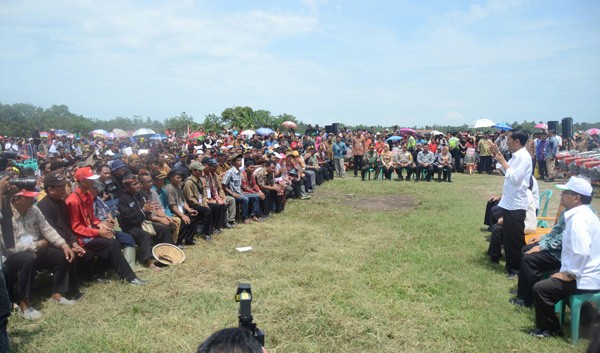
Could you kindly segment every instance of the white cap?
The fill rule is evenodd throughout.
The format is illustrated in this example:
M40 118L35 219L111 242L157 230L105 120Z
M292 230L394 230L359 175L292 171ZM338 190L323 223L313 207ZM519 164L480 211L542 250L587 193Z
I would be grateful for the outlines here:
M592 187L589 181L581 177L573 176L568 181L566 184L562 184L556 185L557 188L563 190L567 190L575 192L581 195L588 196L592 196Z

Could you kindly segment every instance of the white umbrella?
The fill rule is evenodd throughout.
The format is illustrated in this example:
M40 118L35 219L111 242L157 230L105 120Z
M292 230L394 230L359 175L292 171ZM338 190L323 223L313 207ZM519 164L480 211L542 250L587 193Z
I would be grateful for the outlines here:
M121 129L116 128L112 130L112 132L116 137L121 138L128 137L129 135L125 131Z
M156 134L157 133L152 130L147 128L143 128L139 129L132 134L133 137L148 137Z
M431 133L431 134L435 136L438 135L445 135L441 132L436 130L432 130Z
M478 128L491 127L495 125L495 124L496 123L489 119L478 119L473 123L472 127L474 128Z
M243 130L245 131L241 132L241 134L247 136L251 136L255 134L255 131L251 130Z

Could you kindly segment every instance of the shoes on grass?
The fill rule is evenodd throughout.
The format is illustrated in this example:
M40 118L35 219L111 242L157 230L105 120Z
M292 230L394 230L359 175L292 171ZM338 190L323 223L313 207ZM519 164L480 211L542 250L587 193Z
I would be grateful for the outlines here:
M516 306L521 307L527 308L531 307L531 304L526 303L526 302L519 298L512 298L508 301L512 304Z
M518 279L518 274L514 273L508 273L506 278L509 280L513 280Z
M42 316L41 312L40 312L36 310L31 307L28 308L24 310L26 311L22 311L20 307L18 310L19 314L23 319L33 321L40 319Z
M563 334L561 330L556 331L550 330L535 329L533 330L528 331L529 335L540 338L547 338L557 336L562 336Z
M137 285L135 286L144 285L148 282L147 281L137 278L134 279L128 282L132 285Z
M50 298L49 301L60 305L73 305L77 302L74 300L70 300L64 297L62 297L58 300L54 299L55 298Z

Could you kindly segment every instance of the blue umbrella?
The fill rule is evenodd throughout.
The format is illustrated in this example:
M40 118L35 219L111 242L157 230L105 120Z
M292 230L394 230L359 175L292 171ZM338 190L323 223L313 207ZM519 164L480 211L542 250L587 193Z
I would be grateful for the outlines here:
M386 142L393 141L399 141L403 139L401 138L403 137L394 135L390 137L386 140Z
M493 126L493 127L499 130L506 131L507 131L513 128L512 127L506 123L498 123Z
M272 129L264 127L262 127L258 129L257 128L256 133L263 136L267 136L275 132Z

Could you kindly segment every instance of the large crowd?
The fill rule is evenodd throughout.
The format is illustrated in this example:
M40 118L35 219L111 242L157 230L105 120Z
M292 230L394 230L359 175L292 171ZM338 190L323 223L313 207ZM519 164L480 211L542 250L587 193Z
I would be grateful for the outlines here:
M5 259L2 270L8 289L8 297L0 297L0 304L17 303L19 316L29 320L37 320L43 315L30 305L36 271L46 269L52 272L53 287L51 300L64 305L72 305L82 294L79 290L80 281L98 278L108 268L114 269L121 279L135 285L146 284L137 275L137 263L154 271L161 271L152 253L153 244L165 243L184 248L200 241L211 241L212 237L231 228L264 221L275 214L283 212L289 199L308 200L318 186L337 177L344 178L347 170L365 180L434 181L451 183L453 173L492 173L496 169L505 172L516 167L506 164L526 160L530 166L527 172L530 176L537 164L541 179L553 181L557 173L553 168L558 150L565 147L559 137L551 131L524 139L520 159L514 159L514 141L510 132L460 131L447 133L387 130L381 132L362 130L327 133L310 125L303 135L291 130L266 134L246 134L233 128L219 133L199 131L194 138L172 136L166 139L155 139L145 136L116 138L61 136L52 131L42 138L37 130L28 138L3 137L0 167L6 172L0 182L3 252ZM520 213L508 212L496 217L491 226L504 216L504 235L521 232L506 226L524 222ZM583 150L598 148L598 135L590 136L575 136L574 146ZM506 263L510 271L519 271L518 256ZM515 244L504 242L506 252L512 256L521 242ZM506 189L501 202L510 202ZM499 257L499 249L492 249L494 256Z

